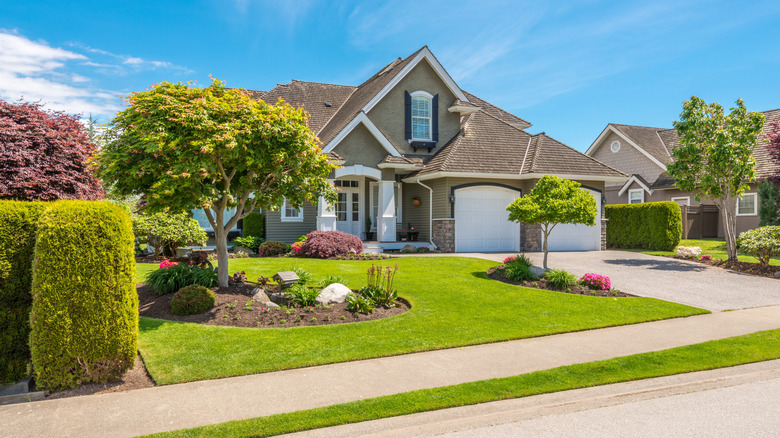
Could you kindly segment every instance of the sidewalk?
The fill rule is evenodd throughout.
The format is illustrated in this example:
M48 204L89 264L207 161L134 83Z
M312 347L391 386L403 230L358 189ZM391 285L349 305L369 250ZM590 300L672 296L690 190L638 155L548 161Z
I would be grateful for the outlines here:
M535 338L284 371L150 388L131 391L53 400L0 407L0 427L6 437L72 436L87 437L132 436L311 408L420 389L514 375L566 365L670 348L761 331L780 328L780 306L772 306Z

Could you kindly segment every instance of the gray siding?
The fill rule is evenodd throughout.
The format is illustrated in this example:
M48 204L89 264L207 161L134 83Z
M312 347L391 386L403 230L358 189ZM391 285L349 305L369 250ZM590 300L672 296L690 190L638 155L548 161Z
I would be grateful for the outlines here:
M265 211L266 219L266 239L280 241L290 244L296 241L300 236L308 233L316 229L317 209L315 205L308 203L303 206L303 222L280 222L281 213L268 210Z
M629 175L635 174L639 175L651 184L652 184L664 170L653 162L643 154L613 132L610 132L602 141L592 155L596 159ZM618 152L613 153L610 148L613 141L619 141L621 146Z
M361 123L354 129L334 148L334 152L341 156L345 162L344 166L349 166L357 164L375 168L376 166L388 153L365 126Z
M410 224L419 231L419 235L418 239L421 241L430 241L430 235L429 224L430 218L429 214L430 208L430 191L414 182L413 184L402 184L402 217L401 228L408 228ZM412 204L412 197L420 197L421 204L418 208Z

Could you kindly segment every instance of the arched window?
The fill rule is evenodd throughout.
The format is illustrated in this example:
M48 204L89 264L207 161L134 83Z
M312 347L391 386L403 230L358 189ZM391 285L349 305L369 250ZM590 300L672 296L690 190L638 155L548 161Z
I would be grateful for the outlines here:
M432 96L425 92L419 91L411 94L412 99L411 111L412 133L412 140L418 140L431 141L432 110Z

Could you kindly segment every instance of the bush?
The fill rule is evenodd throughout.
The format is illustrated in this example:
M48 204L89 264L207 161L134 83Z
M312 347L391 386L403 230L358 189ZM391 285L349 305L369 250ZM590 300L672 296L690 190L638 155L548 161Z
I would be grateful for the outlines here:
M752 255L756 257L762 266L768 266L771 257L780 255L780 226L774 225L772 226L766 226L741 233L737 240L738 245L741 251Z
M694 246L687 247L685 246L678 246L675 250L675 252L678 257L682 257L691 258L691 257L698 258L702 251L702 248Z
M290 251L290 245L283 242L277 241L268 241L261 244L258 248L257 254L263 257L270 257L284 255Z
M611 289L611 282L609 277L596 274L592 273L587 273L580 278L580 284L590 289L597 290L607 290Z
M576 276L573 275L562 269L553 269L545 273L545 277L548 283L554 287L562 290L570 287L576 284L577 280Z
M531 267L532 263L528 257L524 254L519 255L506 257L502 262L506 265L515 263L523 265L527 267Z
M316 297L319 295L320 291L316 289L311 289L300 283L296 283L285 291L290 294L292 302L297 305L303 307L315 305Z
M132 367L137 353L138 331L138 298L135 288L135 263L133 251L134 239L130 217L122 208L108 202L86 201L63 201L52 204L42 215L39 222L33 270L33 297L30 342L37 385L53 390L72 388L83 382L103 382L120 379L125 372Z
M346 233L338 231L313 231L307 235L307 239L301 248L300 253L301 257L326 258L342 256L352 253L360 254L363 250L363 245L361 240L356 236Z
M608 247L671 251L678 245L682 234L682 218L680 206L675 202L651 202L651 203L616 205L605 205L605 215L608 220L606 238Z
M513 281L524 281L533 280L535 277L529 266L517 263L513 263L505 265L504 274L505 277Z
M298 277L299 278L298 283L301 284L307 284L311 282L312 278L312 274L308 271L305 270L301 268L296 267L294 268L290 268L287 270L294 272Z
M181 213L175 214L163 212L137 215L133 218L133 231L140 241L146 238L146 242L154 248L155 256L161 256L164 250L168 255L175 255L176 248L192 243L201 246L205 245L207 238L205 230L199 225L198 221L189 217L188 213Z
M242 221L243 226L242 231L243 237L252 237L263 238L265 237L264 222L264 218L262 213L256 212L250 212Z
M344 285L346 284L346 280L342 276L334 274L327 274L321 283L322 287L326 287L332 284L337 283Z
M30 360L29 336L30 330L30 313L32 302L31 288L32 284L32 263L38 220L47 204L39 202L0 201L0 385L16 382L27 376Z
M190 285L182 288L173 295L171 302L171 312L176 315L190 315L203 313L212 307L215 302L215 295L211 290L203 286L197 285Z
M149 286L154 294L159 296L167 294L173 293L186 286L193 285L198 285L206 287L216 287L218 284L216 269L210 268L201 268L182 263L153 271L147 275L146 282Z
M261 244L265 242L264 238L252 236L246 237L239 237L235 238L232 242L234 246L242 246L247 248L251 250L255 253L257 253L258 249Z
M359 313L368 314L372 313L375 307L373 303L370 298L349 293L346 298L347 305L346 309L351 312L355 312Z

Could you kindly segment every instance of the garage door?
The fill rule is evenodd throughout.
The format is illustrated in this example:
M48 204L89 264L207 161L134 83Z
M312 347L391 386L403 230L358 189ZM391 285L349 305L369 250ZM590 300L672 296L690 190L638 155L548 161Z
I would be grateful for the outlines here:
M492 252L518 251L520 239L520 224L508 221L508 213L505 208L520 195L519 191L499 187L485 186L477 186L455 190L455 252Z
M596 219L596 226L577 225L569 224L558 224L553 230L549 237L548 250L553 251L573 251L600 250L601 246L601 193L593 190L584 189L589 191L596 201L599 212Z

